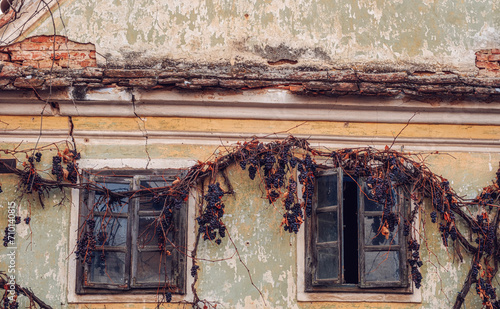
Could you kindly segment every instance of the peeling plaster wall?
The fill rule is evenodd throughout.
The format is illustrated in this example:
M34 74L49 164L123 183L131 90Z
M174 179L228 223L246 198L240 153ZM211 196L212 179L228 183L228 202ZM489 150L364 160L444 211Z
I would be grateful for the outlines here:
M245 268L238 260L228 238L224 239L220 246L207 242L200 242L199 257L213 260L222 259L216 262L200 261L199 281L197 287L200 298L218 302L221 308L282 308L311 309L334 308L369 308L373 309L392 308L449 308L461 286L471 261L467 256L463 264L453 259L453 247L446 249L443 245L436 225L431 223L428 217L424 217L427 242L422 244L421 256L425 264L423 268L422 304L395 303L297 302L297 237L283 231L279 225L281 221L281 204L269 205L259 185L258 176L254 182L237 166L228 169L235 192L234 196L225 198L226 209L224 219L229 232L252 276L254 283L264 294L264 301L252 286ZM154 304L67 304L68 261L73 258L68 243L70 210L73 206L68 198L58 205L64 195L55 190L46 197L45 209L41 209L35 195L20 203L22 219L31 210L31 225L19 224L17 258L18 284L29 287L44 300L55 308L115 309L120 308L154 308ZM474 197L483 186L490 184L494 178L500 159L500 152L469 152L468 148L463 151L422 156L434 171L449 179L451 184L459 194ZM182 132L190 130L189 123L194 123L200 119L171 119L156 117L143 118L144 124L135 118L110 118L74 117L75 134L82 130L124 130L139 126ZM147 158L143 139L114 141L98 138L78 138L77 142L84 160L124 158ZM216 146L203 144L171 143L149 139L148 152L152 159L174 159L205 160L213 153ZM408 136L439 136L452 131L473 130L475 139L493 138L491 134L500 134L477 126L454 126L454 130L447 126L434 125L430 131L423 131L421 125L410 124L402 134ZM355 130L350 131L351 136L375 136L396 134L405 124L387 124L355 123ZM0 175L4 192L0 196L0 227L6 226L7 203L16 199L16 178L11 175ZM261 128L261 122L254 120L239 120L237 127L231 121L216 119L204 120L218 130L233 130L237 132L253 132L254 128ZM38 126L39 117L0 117L4 134L10 127L22 132ZM292 129L294 134L311 134L315 131L326 132L335 127L343 134L351 129L340 124L317 121ZM67 128L66 117L44 117L45 132ZM481 308L479 298L472 289L467 298L466 308ZM42 163L45 170L50 171L51 157L55 152L44 152ZM6 249L0 246L0 269L6 269ZM289 128L299 123L275 121L275 130L285 125ZM18 143L0 142L0 149L15 147ZM34 145L27 136L21 147L29 148ZM182 304L171 304L166 308L184 308ZM47 142L42 135L42 145Z
M263 0L214 1L136 0L91 1L67 0L53 14L58 34L66 35L72 40L95 43L99 54L105 57L98 58L101 64L156 66L161 65L163 61L176 61L213 64L218 63L244 64L273 62L282 59L296 60L301 64L310 65L355 66L369 69L434 70L474 70L474 51L486 48L497 48L500 44L500 4L494 0L435 1L431 0L399 0L395 1L367 0L360 1L290 0L269 1ZM24 35L53 34L52 21L47 13L46 19Z

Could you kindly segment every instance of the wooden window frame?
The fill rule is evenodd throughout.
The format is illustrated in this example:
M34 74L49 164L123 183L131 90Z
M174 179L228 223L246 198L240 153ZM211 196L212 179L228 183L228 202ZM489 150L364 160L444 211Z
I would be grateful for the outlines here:
M306 219L305 227L304 260L304 291L308 293L321 292L374 293L413 294L413 287L409 281L407 260L408 254L406 247L406 238L403 234L402 222L396 229L399 239L399 245L392 245L386 248L383 246L378 247L372 246L366 246L364 243L364 225L362 221L367 216L374 216L381 215L382 211L369 212L364 210L364 195L358 185L363 185L364 181L362 178L357 179L358 187L357 195L358 207L357 219L358 225L358 250L359 255L358 264L358 284L349 284L343 283L343 245L346 237L343 233L343 218L342 214L343 204L343 174L341 168L335 169L326 169L318 172L319 176L333 175L337 175L337 206L338 241L339 267L337 280L317 280L315 273L318 262L316 249L318 246L317 242L318 232L317 214L325 211L334 210L334 208L322 208L318 213L317 202L318 204L317 195L318 186L316 185L315 194L313 200L313 209L311 217ZM366 282L364 275L364 257L365 251L379 251L387 249L389 251L399 251L399 256L400 266L399 272L401 280L394 282ZM398 200L398 207L402 210L401 219L405 216L410 206L409 200L404 196L403 192L398 192L397 196Z
M101 284L94 283L90 285L84 283L87 266L83 263L77 260L76 271L76 294L80 295L103 294L157 294L160 289L165 288L173 294L186 294L187 256L176 248L167 244L166 249L172 253L175 276L175 285L166 285L159 277L150 281L138 284L135 279L137 274L138 257L139 251L159 251L156 246L146 245L140 250L138 240L139 218L157 215L159 211L149 211L139 210L140 204L140 198L131 198L128 202L128 212L115 215L116 217L127 218L127 239L125 248L108 246L99 250L125 252L125 285ZM130 183L130 190L139 189L141 181L159 181L171 184L181 172L177 169L160 170L89 170L84 172L83 178L98 182L104 181ZM175 234L174 242L178 248L186 248L187 240L187 220L188 206L186 202L183 207L175 214L176 229L180 232ZM89 201L93 201L95 192L82 189L80 193L79 226L83 226L85 220L91 210L97 215L101 215L88 205Z

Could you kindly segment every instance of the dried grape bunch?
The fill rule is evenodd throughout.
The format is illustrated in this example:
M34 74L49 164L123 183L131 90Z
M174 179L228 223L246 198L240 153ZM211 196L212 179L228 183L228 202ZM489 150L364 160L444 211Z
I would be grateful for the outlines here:
M408 243L408 248L411 252L411 256L408 260L408 264L410 265L411 269L411 276L412 280L415 284L416 289L420 288L421 284L422 277L421 273L419 269L423 264L423 263L420 259L419 251L420 247L420 245L414 240L409 240Z
M95 224L95 220L91 219L87 219L86 223L87 227L87 231L83 233L77 243L77 249L75 252L76 257L80 259L83 262L85 262L90 265L92 262L92 258L94 254L93 250L94 251L96 247L96 239L94 234Z
M52 174L57 176L57 181L63 181L64 177L64 174L63 169L61 165L62 160L61 157L57 156L54 156L52 162Z
M220 184L218 183L208 185L208 190L204 197L206 204L205 210L201 216L196 219L199 225L199 233L203 235L203 240L214 240L217 236L217 231L221 238L225 237L225 227L221 220L224 214L224 205L221 200L224 194L223 190L220 188ZM220 244L220 241L217 241L217 244Z

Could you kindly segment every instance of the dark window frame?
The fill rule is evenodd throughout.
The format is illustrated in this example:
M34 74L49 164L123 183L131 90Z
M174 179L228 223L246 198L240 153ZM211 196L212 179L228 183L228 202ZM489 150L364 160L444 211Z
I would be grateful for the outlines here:
M160 275L156 278L140 282L136 281L140 252L158 252L163 262L168 257L159 250L157 245L152 245L139 239L139 219L151 218L161 213L161 210L141 210L141 197L131 197L128 202L128 212L114 214L113 218L127 218L126 244L121 246L96 245L97 251L114 252L125 252L125 284L90 283L88 279L89 265L78 260L76 272L76 293L80 295L89 294L154 294L164 289L174 294L185 294L187 278L187 261L186 253L180 251L186 248L188 229L187 223L188 203L186 202L183 207L174 213L174 218L176 233L174 233L172 242L176 246L167 244L165 249L171 253L174 280L164 281L164 277ZM104 182L111 183L129 183L130 190L135 190L141 188L141 182L160 182L165 186L169 185L179 176L180 170L176 169L146 170L124 170L115 169L111 170L85 170L82 177L91 181L100 183ZM79 227L83 226L91 210L98 217L104 215L89 205L90 201L94 201L95 191L80 189ZM97 254L94 259L99 258Z
M364 223L365 217L382 216L382 210L370 211L365 210L365 203L369 202L359 187L365 185L363 178L351 179L356 183L357 191L357 215L358 268L358 283L346 283L343 278L344 242L349 238L343 232L343 219L344 195L343 188L345 181L341 168L322 169L318 173L313 200L313 208L311 217L305 220L305 292L387 293L402 294L413 294L413 288L409 281L407 261L408 257L406 238L403 234L403 219L411 205L403 190L398 190L396 196L398 202L396 206L401 210L400 223L395 229L398 239L397 245L383 246L369 246L365 244L364 237ZM399 254L399 280L382 282L367 281L364 269L365 252L394 252ZM319 276L318 254L320 248L333 248L337 250L338 266L331 269L337 269L337 278L334 273L330 278L317 278L324 275L322 271ZM337 185L336 191L337 199L336 203L318 206L318 192L319 188L318 179L324 176L336 176ZM318 227L319 223L318 214L323 214L334 211L334 216L322 216L331 219L336 216L337 224L337 240L318 241L319 234ZM326 236L320 236L324 240ZM324 193L322 199L324 204Z

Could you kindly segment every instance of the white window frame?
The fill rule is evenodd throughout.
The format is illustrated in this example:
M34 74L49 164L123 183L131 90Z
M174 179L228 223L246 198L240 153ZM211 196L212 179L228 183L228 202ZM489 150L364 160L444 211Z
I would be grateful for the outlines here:
M78 234L78 227L80 207L79 203L80 199L80 190L76 189L72 189L71 195L72 199L71 210L69 238L69 250L67 283L68 291L68 304L89 303L155 303L159 300L157 294L80 294L76 294L76 279L77 261L74 255L76 249ZM142 159L83 159L79 161L79 167L83 169L124 169L131 170L135 169L139 170L152 169L163 169L167 168L176 169L189 168L197 162L193 160L183 159L154 159L150 160ZM188 256L193 249L196 237L195 228L195 209L197 193L196 189L192 189L189 195L188 203L187 226L187 244ZM172 303L176 302L191 301L194 297L191 289L194 279L189 272L193 264L192 258L187 258L186 266L187 272L185 275L186 281L186 294L172 294Z

